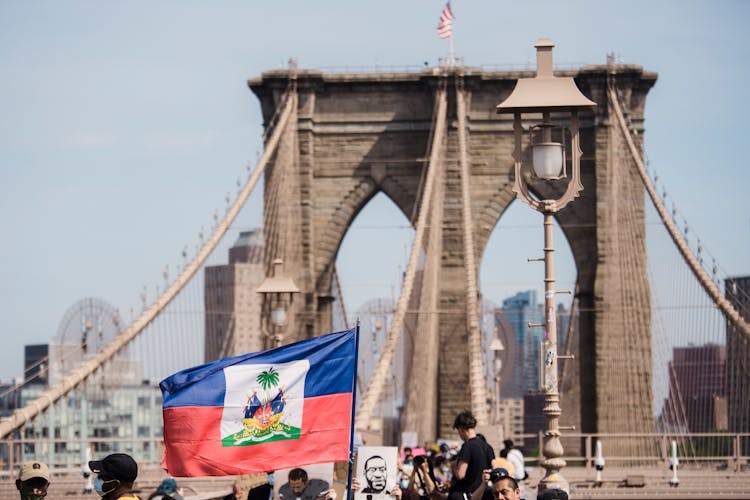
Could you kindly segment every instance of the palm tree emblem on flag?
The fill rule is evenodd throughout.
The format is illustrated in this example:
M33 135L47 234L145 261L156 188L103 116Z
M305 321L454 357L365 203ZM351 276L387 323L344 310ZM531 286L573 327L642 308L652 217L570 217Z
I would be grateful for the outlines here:
M283 421L287 404L287 398L284 391L284 387L280 384L280 372L271 367L260 372L255 378L256 385L252 388L252 392L246 395L247 399L242 411L242 429L222 438L222 446L242 446L287 439L298 439L300 434L300 429Z

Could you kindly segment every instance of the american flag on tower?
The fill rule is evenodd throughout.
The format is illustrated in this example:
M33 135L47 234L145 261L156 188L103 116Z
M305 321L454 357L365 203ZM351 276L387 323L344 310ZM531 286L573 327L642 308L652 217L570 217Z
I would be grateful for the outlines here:
M452 38L452 22L454 18L450 5L449 1L444 8L439 19L437 30L438 34L440 38Z

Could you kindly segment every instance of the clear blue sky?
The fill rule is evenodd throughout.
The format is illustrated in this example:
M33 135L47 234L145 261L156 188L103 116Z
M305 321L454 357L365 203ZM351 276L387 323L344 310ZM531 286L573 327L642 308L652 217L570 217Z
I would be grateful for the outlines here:
M194 246L200 226L210 227L212 216L260 148L261 120L258 103L246 85L246 79L285 65L289 57L297 57L301 67L420 65L447 55L448 44L434 32L443 3L435 0L324 1L36 1L6 0L0 3L0 300L2 351L0 355L0 379L19 373L24 344L49 342L68 307L83 297L98 296L124 311L137 304L142 285L159 282L165 263L173 268L185 243ZM527 2L454 0L456 52L468 65L523 64L534 59L533 43L541 36L554 39L556 63L604 63L607 51L660 74L646 105L646 151L690 225L730 275L750 274L750 212L745 201L750 172L742 151L747 151L750 71L747 32L750 3L737 1ZM404 261L410 232L403 229L377 230L364 228L351 232L359 238L347 238L340 263L350 309L397 285L398 263ZM485 295L496 302L512 291L536 287L542 275L501 267L499 261L537 255L542 233L530 228L541 221L518 203L503 224L515 225L519 240L531 242L513 251L490 247L481 272ZM360 225L404 225L392 205L380 203L361 216ZM368 255L374 237L387 239L388 254ZM258 209L246 224L258 224L262 217ZM561 286L575 275L562 269Z

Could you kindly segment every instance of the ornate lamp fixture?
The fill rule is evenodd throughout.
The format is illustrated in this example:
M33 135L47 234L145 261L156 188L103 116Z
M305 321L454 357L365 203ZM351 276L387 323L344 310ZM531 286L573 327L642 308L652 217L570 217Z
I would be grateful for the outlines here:
M497 113L514 113L514 140L515 178L513 190L519 198L544 215L545 308L544 317L545 338L542 347L543 368L540 377L545 400L543 412L547 421L543 449L545 474L539 484L539 491L556 487L568 491L569 485L559 471L565 466L558 422L560 415L557 369L558 357L555 294L553 226L553 215L576 197L583 188L580 182L580 148L578 112L596 105L579 91L572 77L554 77L552 65L552 42L546 38L537 41L537 73L535 78L519 79L511 95L497 106ZM571 172L567 187L561 197L554 199L539 199L531 195L526 178L522 174L524 159L524 136L522 122L523 117L536 122L528 128L528 148L533 175L538 179L553 182L568 178L568 164ZM552 113L561 122L556 126L552 121ZM569 159L566 152L569 143Z
M273 267L271 276L266 278L257 289L256 292L262 294L267 304L270 304L270 318L271 328L269 334L273 339L276 347L280 346L283 341L283 328L287 323L287 311L292 302L294 294L300 291L294 282L292 278L282 275L280 268L284 264L280 258L273 261Z

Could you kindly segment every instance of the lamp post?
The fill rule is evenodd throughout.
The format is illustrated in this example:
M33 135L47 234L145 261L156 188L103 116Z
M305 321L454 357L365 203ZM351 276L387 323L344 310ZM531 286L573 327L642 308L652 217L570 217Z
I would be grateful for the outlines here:
M571 77L554 77L552 62L553 43L546 38L536 42L537 56L537 73L535 78L519 79L511 95L497 106L497 113L512 113L514 117L514 140L515 179L513 190L516 196L544 215L545 306L544 317L545 338L543 348L543 392L545 396L544 414L547 421L543 447L544 460L540 463L546 472L539 484L539 492L555 487L568 491L569 485L560 472L567 462L562 458L564 452L560 439L559 419L560 415L557 363L557 336L555 294L553 224L554 215L576 197L583 188L580 182L580 160L581 156L578 119L578 111L597 105L582 94ZM554 189L568 177L567 187L560 197L553 199L537 198L530 193L528 182L522 169L526 149L533 170L530 176L538 180L546 191ZM523 117L536 123L527 126L528 140L524 145ZM553 113L560 124L556 126L552 119Z
M268 336L272 339L274 348L282 345L284 336L283 328L287 323L287 311L293 300L293 294L299 293L299 289L294 282L292 278L282 275L280 268L283 264L282 259L276 259L273 263L272 273L270 277L266 277L259 287L255 291L263 295L265 304L270 308L270 318L266 318L267 324L270 322L267 332Z

